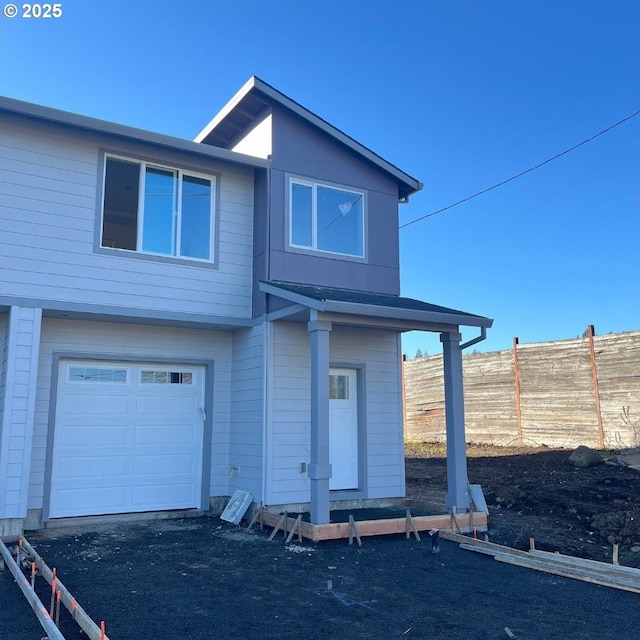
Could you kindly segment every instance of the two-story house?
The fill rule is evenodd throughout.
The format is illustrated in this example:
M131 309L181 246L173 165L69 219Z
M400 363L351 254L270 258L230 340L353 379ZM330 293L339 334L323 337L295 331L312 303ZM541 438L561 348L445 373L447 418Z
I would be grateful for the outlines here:
M439 332L443 344L449 457L447 505L463 512L468 506L462 390L461 326L478 327L482 338L491 319L400 296L398 206L421 188L421 183L261 80L252 77L193 142L9 99L0 101L0 534L12 535L54 519L91 515L189 509L220 509L236 488L250 491L256 504L310 509L312 523L328 523L331 507L345 500L369 501L404 496L404 468L400 333L410 330Z

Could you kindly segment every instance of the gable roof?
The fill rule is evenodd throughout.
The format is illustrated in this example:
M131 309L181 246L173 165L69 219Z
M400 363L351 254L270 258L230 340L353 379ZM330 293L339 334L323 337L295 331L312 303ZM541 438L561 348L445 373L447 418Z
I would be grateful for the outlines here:
M193 141L115 123L35 104L6 97L0 96L0 111L47 122L63 125L96 133L110 135L133 141L148 143L173 150L197 154L201 156L257 167L270 167L270 162L266 160L220 148L199 144Z
M392 319L412 320L427 323L437 323L487 328L491 327L493 323L492 319L414 299L388 294L376 293L321 286L307 285L278 281L260 282L260 289L265 292L321 312L350 314Z
M384 171L398 181L400 198L406 198L422 189L423 184L343 132L262 80L253 75L245 84L195 138L196 142L227 148L236 142L241 134L247 131L268 109L274 103L293 113L350 149L366 160Z

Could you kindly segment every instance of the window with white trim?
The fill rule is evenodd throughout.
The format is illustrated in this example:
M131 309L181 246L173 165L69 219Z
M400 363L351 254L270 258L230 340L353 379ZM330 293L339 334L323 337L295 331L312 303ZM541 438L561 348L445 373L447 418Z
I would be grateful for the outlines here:
M364 193L338 187L291 178L289 186L289 246L295 248L319 251L364 258Z
M166 256L213 261L215 177L116 156L105 156L105 163L103 211L101 246Z

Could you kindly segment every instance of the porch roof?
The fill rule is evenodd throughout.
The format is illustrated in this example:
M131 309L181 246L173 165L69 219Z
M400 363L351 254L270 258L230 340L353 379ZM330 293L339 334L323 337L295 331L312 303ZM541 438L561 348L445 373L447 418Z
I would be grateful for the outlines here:
M489 318L411 298L387 294L320 286L299 284L279 281L260 282L261 291L288 301L291 305L277 311L280 317L295 320L305 320L308 310L314 310L337 324L357 324L397 330L450 331L455 327L461 326L479 327L485 329L492 326L493 320Z

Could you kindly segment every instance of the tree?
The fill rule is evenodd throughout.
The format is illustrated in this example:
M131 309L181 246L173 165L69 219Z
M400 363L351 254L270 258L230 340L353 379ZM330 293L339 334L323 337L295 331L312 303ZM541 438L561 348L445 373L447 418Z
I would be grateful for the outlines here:
M414 358L421 358L423 357L423 353L420 348L418 348L415 354Z

